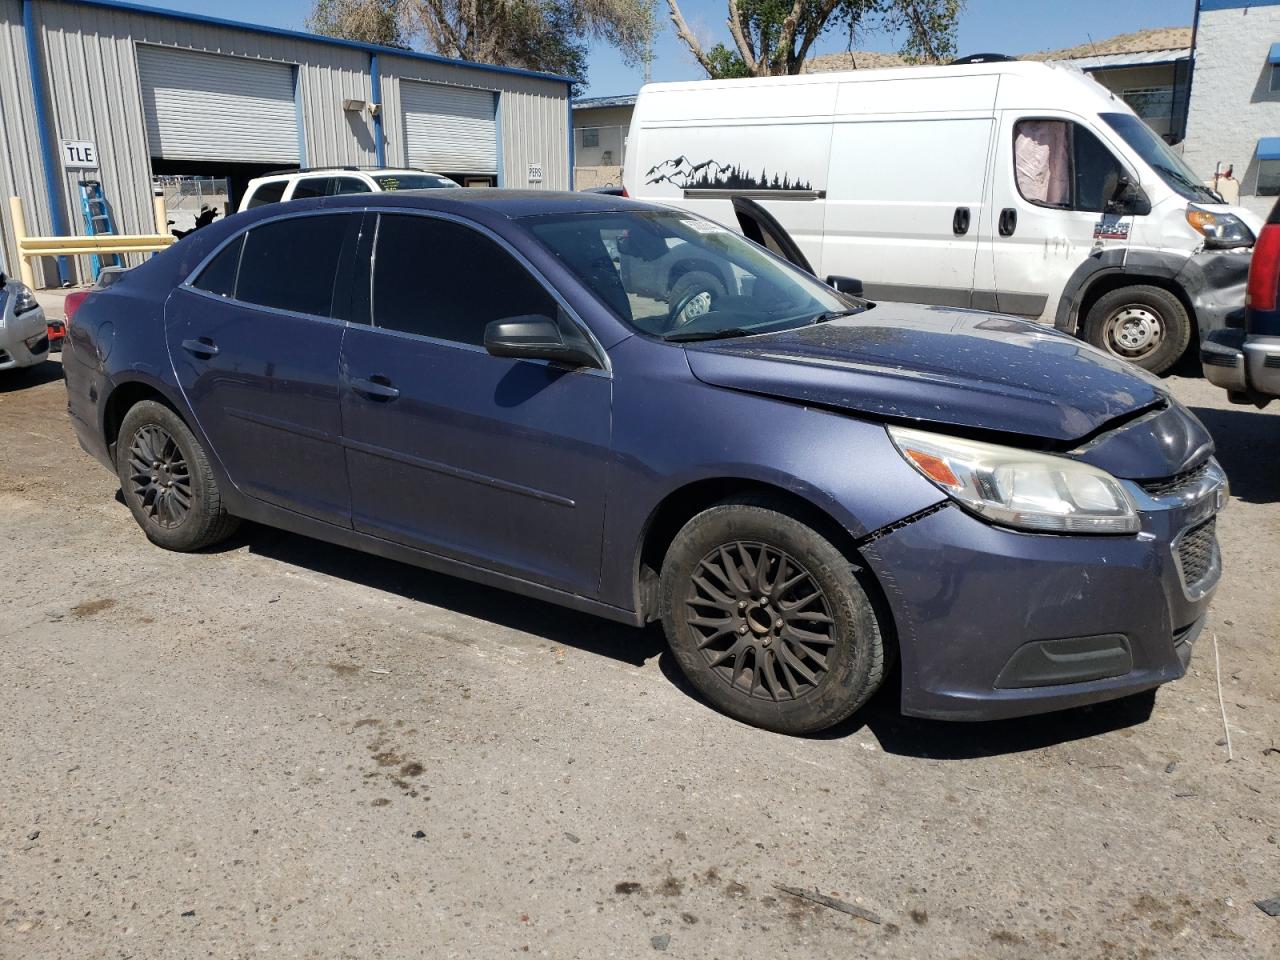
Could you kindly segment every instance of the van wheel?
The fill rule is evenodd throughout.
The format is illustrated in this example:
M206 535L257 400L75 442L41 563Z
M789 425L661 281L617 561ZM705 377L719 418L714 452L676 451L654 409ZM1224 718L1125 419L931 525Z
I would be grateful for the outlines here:
M226 512L206 454L184 422L171 408L154 401L142 401L130 408L121 425L116 448L117 473L126 504L150 541L168 549L186 552L199 550L229 537L240 521Z
M885 653L879 621L848 557L815 530L764 499L749 499L721 503L697 515L678 533L668 551L661 570L661 612L670 648L686 676L713 705L743 722L788 734L812 733L834 725L861 707L879 687L885 672Z
M670 329L676 329L697 319L711 310L715 301L724 296L726 292L724 285L718 278L706 271L693 270L680 277L671 287L668 296Z
M1162 288L1149 285L1137 285L1116 289L1101 296L1090 309L1085 322L1085 337L1091 344L1157 374L1167 371L1185 352L1191 337L1191 322L1185 307L1175 295Z

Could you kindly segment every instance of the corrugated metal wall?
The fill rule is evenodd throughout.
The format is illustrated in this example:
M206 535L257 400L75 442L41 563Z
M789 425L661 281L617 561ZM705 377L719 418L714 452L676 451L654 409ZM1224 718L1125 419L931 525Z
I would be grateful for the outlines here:
M47 83L52 140L85 139L96 142L101 166L97 172L121 233L154 231L149 161L135 48L141 42L298 64L299 91L308 165L350 164L371 165L376 162L372 120L365 113L343 112L343 99L372 99L368 55L364 50L110 8L39 0L35 12ZM527 186L527 164L542 162L545 189L569 188L567 88L560 82L381 54L384 134L388 164L404 164L404 136L397 76L492 90L499 94L501 158L506 186ZM25 199L30 231L49 235L53 227L43 180L22 26L22 4L16 0L0 0L0 130L0 179L7 221L7 196L14 192ZM64 170L59 186L72 232L83 232L77 181L88 174ZM6 221L5 263L16 273L16 256ZM88 259L81 258L81 277Z

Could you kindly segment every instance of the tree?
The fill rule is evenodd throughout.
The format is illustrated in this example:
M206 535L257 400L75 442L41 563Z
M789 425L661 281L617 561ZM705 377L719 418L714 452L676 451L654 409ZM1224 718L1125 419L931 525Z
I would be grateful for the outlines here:
M402 33L400 4L399 0L316 0L313 9L306 23L307 29L322 35L396 47L407 47Z
M406 46L417 41L434 52L459 59L551 72L580 79L585 77L588 39L602 39L619 49L626 63L640 63L649 60L654 24L654 0L430 0L317 0L307 26L319 33L370 42Z
M847 30L850 48L855 34L867 26L890 33L906 32L902 53L914 62L937 63L953 57L955 52L955 26L965 0L728 0L727 24L733 43L732 48L721 42L706 50L685 21L677 0L668 0L671 18L677 34L711 78L799 74L814 43L827 31L839 28Z

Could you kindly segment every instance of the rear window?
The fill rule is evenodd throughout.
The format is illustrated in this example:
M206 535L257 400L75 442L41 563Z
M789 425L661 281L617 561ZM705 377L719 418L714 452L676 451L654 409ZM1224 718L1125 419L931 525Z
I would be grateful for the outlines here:
M300 199L320 197L326 196L331 181L326 176L300 179L296 184L291 199Z
M255 191L251 194L247 205L247 209L278 202L282 199L287 182L286 180L267 182L259 185Z
M243 234L223 249L205 268L192 285L196 288L228 298L234 297L241 253L244 242Z
M425 173L398 173L394 174L372 174L381 191L390 192L404 190L448 188L456 188L459 184L448 178L440 175Z
M236 298L242 302L314 316L331 317L333 296L345 239L358 216L347 214L305 216L275 221L251 229L245 239L236 282Z

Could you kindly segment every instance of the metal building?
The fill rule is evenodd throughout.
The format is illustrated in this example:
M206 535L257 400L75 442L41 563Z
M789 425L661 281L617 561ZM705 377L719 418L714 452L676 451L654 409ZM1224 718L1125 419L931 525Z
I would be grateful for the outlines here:
M99 180L119 233L154 233L153 177L225 178L232 211L247 180L273 169L337 165L422 167L472 185L571 189L572 128L569 79L516 69L467 63L425 54L105 0L0 0L0 198L16 195L24 199L28 232L35 235L85 234L80 181ZM17 274L16 249L7 209L0 203L0 269ZM58 266L51 260L38 265L36 277L49 286L59 282ZM63 279L83 279L86 263L64 262Z

